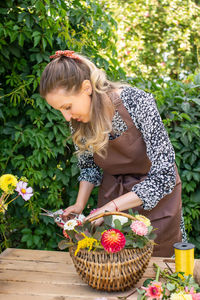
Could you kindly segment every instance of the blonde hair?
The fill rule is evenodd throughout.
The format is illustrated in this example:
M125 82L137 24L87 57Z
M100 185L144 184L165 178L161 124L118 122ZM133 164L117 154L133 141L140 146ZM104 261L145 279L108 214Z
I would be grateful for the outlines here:
M78 54L80 60L76 60L65 56L62 56L51 61L45 68L40 81L40 95L45 98L47 94L56 89L61 88L67 92L78 93L82 86L83 80L90 80L92 87L90 117L90 121L86 123L79 122L73 119L71 122L73 130L72 138L74 143L78 146L77 154L79 155L86 151L92 152L104 157L106 156L106 149L108 144L109 136L108 134L112 131L112 119L115 109L112 100L109 96L109 93L122 86L122 82L112 82L108 80L104 71L96 67L92 62L82 55Z

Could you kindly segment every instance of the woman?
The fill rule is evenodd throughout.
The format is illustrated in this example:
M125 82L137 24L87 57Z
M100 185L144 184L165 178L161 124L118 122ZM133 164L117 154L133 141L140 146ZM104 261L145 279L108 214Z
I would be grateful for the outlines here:
M157 244L154 248L154 256L173 256L173 243L182 241L182 233L185 233L183 219L181 215L182 210L181 193L181 182L176 168L174 151L165 130L152 95L136 88L107 80L105 73L86 58L71 51L65 51L58 51L52 56L53 60L47 65L42 75L40 85L40 93L53 108L60 110L66 120L71 123L72 137L78 154L80 173L79 179L80 183L78 195L75 204L65 209L63 216L67 217L70 213L81 213L85 207L94 186L99 186L98 209L93 215L106 211L112 211L116 210L123 211L132 208L150 219L156 229L157 237L155 241Z

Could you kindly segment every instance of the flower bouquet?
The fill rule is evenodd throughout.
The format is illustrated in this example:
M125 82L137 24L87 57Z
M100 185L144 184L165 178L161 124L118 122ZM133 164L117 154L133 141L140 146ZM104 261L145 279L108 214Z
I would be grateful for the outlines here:
M159 266L155 264L153 264L156 274L156 279L149 278L145 281L140 289L137 289L138 295L137 299L140 300L166 299L175 300L200 300L200 286L195 282L194 278L190 275L186 276L184 272L173 272L169 266L163 270L161 270ZM128 299L129 296L125 298Z
M10 231L10 219L8 213L7 215L8 205L9 205L19 197L21 196L25 201L29 200L33 195L33 190L32 188L27 186L28 185L27 178L23 177L19 179L15 176L11 174L3 174L0 178L0 252L9 246L7 236ZM31 203L30 201L28 206L32 208Z
M77 272L78 272L84 281L94 288L99 290L114 291L123 291L133 286L142 276L148 264L153 251L153 240L156 236L150 222L150 220L143 216L132 212L130 209L128 214L117 212L105 212L94 217L91 217L89 221L83 222L75 218L65 223L63 232L66 239L59 243L59 248L63 250L68 247ZM102 217L104 221L102 226L97 226L92 222Z

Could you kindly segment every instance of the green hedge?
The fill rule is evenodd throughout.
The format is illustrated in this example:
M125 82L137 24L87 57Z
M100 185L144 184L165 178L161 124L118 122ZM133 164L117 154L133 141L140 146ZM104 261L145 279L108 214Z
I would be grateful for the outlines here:
M74 150L69 137L69 129L60 113L51 109L38 94L38 85L42 70L49 61L49 56L59 49L69 49L80 52L92 58L96 64L105 69L115 79L124 76L124 72L118 65L115 43L116 39L115 33L116 23L109 12L105 12L98 2L88 0L56 1L23 0L15 1L7 0L0 8L0 74L1 78L0 95L0 129L1 133L0 146L0 163L1 173L11 173L20 177L24 174L29 180L30 185L34 187L34 198L25 208L22 200L17 200L10 207L4 219L1 220L0 228L2 241L1 245L2 249L7 246L37 249L57 249L57 242L59 238L56 233L60 233L60 229L55 226L52 221L45 218L39 217L40 207L55 209L71 205L75 200L77 192L77 177L78 171L76 163L76 158L72 156ZM94 206L95 196L90 198L90 206Z
M159 110L165 126L168 132L176 154L176 161L182 182L182 189L183 209L185 220L186 229L188 233L189 241L195 244L196 248L196 253L200 253L200 99L199 95L200 89L200 74L190 75L188 79L183 82L172 80L165 82L163 80L147 81L136 79L129 79L131 83L145 90L153 93L156 99Z
M150 80L154 77L164 77L169 76L174 79L186 78L190 74L199 69L200 51L199 53L200 41L200 12L199 1L169 0L156 1L152 0L145 1L143 0L110 0L108 4L110 9L114 11L114 15L118 23L118 32L119 38L117 43L117 47L120 55L120 60L129 75L134 76L142 76ZM123 10L121 9L122 1L123 1Z

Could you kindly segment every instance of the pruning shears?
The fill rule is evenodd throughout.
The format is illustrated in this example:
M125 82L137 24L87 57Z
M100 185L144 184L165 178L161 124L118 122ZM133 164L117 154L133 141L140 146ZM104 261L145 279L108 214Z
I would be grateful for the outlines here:
M55 223L60 223L58 224L64 225L65 223L65 221L61 218L63 217L61 217L64 212L64 210L62 209L60 209L54 212L43 208L40 209L44 211L44 213L40 213L40 215L42 215L50 217L54 219ZM72 215L76 217L78 216L78 214L72 213L69 214Z

